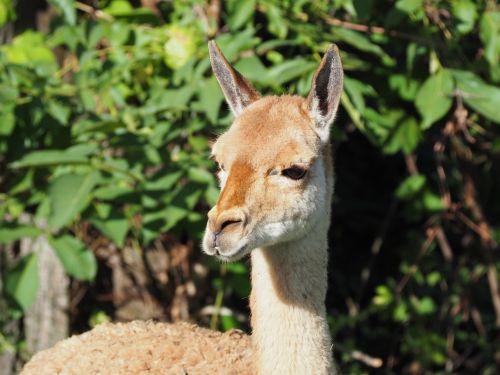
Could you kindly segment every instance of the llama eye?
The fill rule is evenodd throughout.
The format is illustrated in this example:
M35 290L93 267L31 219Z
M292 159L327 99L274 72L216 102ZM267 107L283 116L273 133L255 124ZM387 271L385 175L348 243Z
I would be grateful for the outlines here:
M298 180L303 178L308 170L298 166L292 166L292 167L285 169L282 171L282 175L283 175L294 180Z

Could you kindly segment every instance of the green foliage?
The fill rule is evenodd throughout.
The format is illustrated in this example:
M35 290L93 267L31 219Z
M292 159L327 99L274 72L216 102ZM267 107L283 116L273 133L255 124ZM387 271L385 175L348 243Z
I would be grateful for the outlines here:
M18 315L20 312L25 311L32 305L36 296L38 289L38 263L36 254L31 254L24 257L13 267L7 273L3 281L4 285L4 293L10 300L14 315Z
M331 304L327 306L336 340L343 343L341 367L349 374L371 373L372 369L348 354L356 349L384 359L387 373L409 373L411 364L422 367L422 373L493 373L498 338L487 273L499 268L484 228L498 241L500 237L498 182L500 75L500 9L496 2L399 0L395 2L344 0L311 2L255 0L221 2L221 9L214 15L205 1L159 2L157 8L138 7L138 1L116 0L79 3L72 0L49 0L59 13L46 34L30 29L19 31L11 42L0 47L0 244L12 245L24 237L46 236L68 274L81 281L94 281L98 268L91 244L94 234L120 248L131 244L147 249L166 232L200 242L206 212L217 199L218 189L209 157L209 142L232 122L230 113L211 71L205 41L214 37L229 60L266 94L307 94L313 72L329 42L338 43L346 73L345 86L333 139L338 148L337 195L333 211ZM18 318L32 303L38 286L36 254L21 259L4 275L2 290L7 299L10 317ZM249 292L248 269L244 263L221 266L203 258L213 273L215 307L247 298ZM0 26L15 19L12 0L0 0ZM211 324L226 329L242 325L232 314L221 314ZM97 307L90 320L92 325L109 318ZM470 308L479 312L481 325L471 317ZM85 4L102 7L90 13ZM446 244L454 250L450 260Z
M64 21L69 24L71 25L75 25L76 23L76 16L75 1L73 0L49 0L50 5L51 4L63 14Z
M415 99L415 104L419 112L423 119L422 126L425 130L427 128L440 119L448 112L452 105L453 83L453 79L451 74L448 70L443 69L428 78L421 86Z
M2 27L5 23L14 19L15 19L15 13L13 5L12 0L0 0L0 27Z
M49 242L56 253L68 274L79 280L94 280L97 270L97 263L93 252L87 249L83 243L78 239L69 235L64 235L58 238L49 238Z

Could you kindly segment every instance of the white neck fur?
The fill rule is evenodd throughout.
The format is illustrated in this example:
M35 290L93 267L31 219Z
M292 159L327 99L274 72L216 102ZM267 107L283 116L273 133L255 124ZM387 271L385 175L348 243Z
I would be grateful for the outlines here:
M252 286L251 303L253 332L252 337L256 357L257 375L263 375L332 375L336 373L332 357L332 344L326 319L325 300L327 285L327 235L329 220L325 219L304 237L298 240L252 251Z

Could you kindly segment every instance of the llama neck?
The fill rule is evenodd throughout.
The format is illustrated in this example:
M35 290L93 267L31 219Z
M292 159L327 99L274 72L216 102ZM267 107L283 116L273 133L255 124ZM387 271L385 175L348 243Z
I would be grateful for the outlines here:
M328 222L320 224L305 237L297 241L254 250L252 254L252 286L251 303L253 332L252 337L256 357L257 371L258 375L301 375L305 374L318 375L331 375L336 373L332 357L332 344L326 319L325 300L327 285L327 236Z

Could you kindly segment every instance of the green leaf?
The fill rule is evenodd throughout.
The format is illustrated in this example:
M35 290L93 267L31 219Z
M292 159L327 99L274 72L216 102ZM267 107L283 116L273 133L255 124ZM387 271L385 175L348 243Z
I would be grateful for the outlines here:
M14 7L12 0L0 0L0 27L1 27L7 22L11 20L15 20L16 19L16 15ZM1 346L0 344L0 348L1 350Z
M424 193L422 200L423 205L426 211L430 212L431 213L440 212L446 209L445 203L443 201L440 196L439 196L435 194L429 190L425 190Z
M396 90L401 98L412 102L414 101L418 91L419 87L419 82L406 74L392 74L389 78L389 84L391 88Z
M398 322L407 322L410 318L407 305L403 302L402 302L397 305L393 311L393 319Z
M80 155L72 155L60 150L43 150L32 152L26 155L20 160L16 161L11 164L11 168L15 168L36 167L53 165L64 164L82 164L88 162L88 158Z
M173 171L154 179L152 178L147 181L145 185L145 189L149 191L156 191L154 190L165 191L171 189L179 180L182 177L183 173L182 171Z
M173 228L174 226L188 215L189 211L183 208L180 208L173 205L171 205L164 211L165 215L166 225L162 227L162 231L167 231Z
M275 35L280 39L285 39L288 33L288 26L286 21L279 6L274 5L269 2L265 4L265 13L268 19L268 29L271 33Z
M75 25L76 23L76 16L75 1L73 0L48 0L50 4L51 4L55 7L61 12L62 12L65 22L71 25Z
M359 32L351 30L345 28L335 27L331 30L336 40L347 42L347 43L362 51L370 53L380 57L385 64L391 66L395 64L394 60L379 46L371 41L368 37Z
M0 136L9 136L13 131L15 127L15 123L16 121L14 113L12 111L8 111L4 110L4 111L0 112Z
M423 0L398 0L395 5L396 8L410 15L410 14L414 14L415 15L417 19L421 19L423 15Z
M151 97L140 110L141 115L145 115L154 114L158 112L173 109L185 110L191 97L193 96L195 87L194 85L187 85L177 89L167 89Z
M376 294L373 299L373 303L376 305L381 306L386 306L390 304L393 300L393 296L391 290L385 285L379 285L378 287L377 285L375 292Z
M62 125L68 125L68 120L71 114L71 109L60 102L55 100L50 100L48 103L47 108L47 112Z
M477 13L476 4L469 0L455 0L451 2L452 8L452 14L461 22L457 25L457 29L460 33L465 34L469 33L474 27L475 22L477 18Z
M124 245L126 236L129 229L129 223L126 217L114 207L108 204L97 204L96 207L97 215L90 219L91 223L95 225L104 235L110 239L121 249Z
M492 67L494 66L498 67L500 59L500 10L495 12L486 12L482 14L480 25L480 37L483 42L485 47L485 51L484 51L486 59Z
M69 173L59 176L54 179L49 187L48 193L51 210L48 220L49 225L53 230L57 230L72 221L88 204L90 198L90 194L97 180L97 172L90 172L86 174Z
M271 67L268 71L266 78L272 85L279 86L286 82L287 82L311 71L318 65L314 62L308 61L303 58L297 58L297 59L286 61L278 65Z
M426 177L423 175L413 175L405 179L399 186L396 191L396 195L399 199L406 200L412 199L414 197L419 193L420 193L425 186L426 182Z
M222 92L215 77L213 77L203 82L203 83L200 87L199 95L200 105L200 109L205 112L208 118L212 124L215 124L218 118L220 106L224 99Z
M32 152L22 157L21 159L10 164L11 168L16 168L35 167L56 165L69 164L85 164L89 162L88 158L80 153L69 150L41 150Z
M30 225L16 224L3 222L5 223L1 223L0 230L0 243L5 244L9 243L25 238L34 237L38 236L41 232L38 228Z
M94 279L97 272L97 262L93 252L86 248L84 244L78 239L69 235L64 235L55 239L54 237L49 238L49 242L55 251L62 264L67 273L79 280L85 281Z
M239 52L245 51L259 44L261 39L254 37L255 30L251 28L247 28L247 29L232 35L228 33L223 34L217 37L216 40L221 50L224 51L224 54L228 61L231 62L237 58Z
M108 3L106 3L110 5L103 9L103 11L110 15L115 16L119 16L132 14L134 12L134 8L131 3L127 0L116 0Z
M365 108L365 103L364 96L375 96L376 94L374 89L369 85L356 79L352 79L348 77L344 77L344 84L345 90L351 99L354 105L358 111L363 112Z
M163 44L164 56L164 60L165 64L174 70L177 70L183 67L191 60L195 53L197 48L196 41L196 36L192 28L188 28L182 27L178 24L172 24L167 26L166 31L167 41Z
M263 84L267 84L266 79L266 75L268 74L267 69L258 57L254 55L240 59L235 65L235 67L242 75L248 79L253 82L257 82Z
M246 265L244 263L240 262L232 262L234 263L229 263L225 265L227 272L239 275L248 275L248 269Z
M233 32L240 28L242 26L252 17L255 12L255 8L256 2L255 0L240 0L235 2L235 9L232 11L228 21L230 28Z
M214 206L216 204L219 194L219 190L215 184L210 184L207 188L205 192L204 197L207 202L210 206Z
M500 123L499 109L500 97L500 88L495 86L489 85L483 81L480 77L469 71L457 70L451 70L451 72L456 81L457 85L466 104L493 122Z
M47 46L44 39L44 34L29 30L15 37L11 45L0 46L0 50L4 51L8 61L14 64L25 65L33 67L40 67L40 65L55 66L56 60L54 54Z
M205 169L200 168L196 167L193 167L188 169L188 178L192 181L202 183L206 183L208 184L213 183L214 179L214 175Z
M232 329L236 329L240 327L240 325L235 317L231 315L221 315L220 318L220 322L222 327L222 331L228 331Z
M17 306L15 307L20 307L23 311L27 311L33 303L36 297L39 283L38 262L37 254L33 253L24 257L12 268L7 271L4 280L4 290L9 299L13 300Z
M431 271L426 277L427 284L432 287L433 287L442 280L442 276L441 276L440 272L436 271Z
M357 15L360 21L364 21L368 19L371 15L374 7L375 0L353 0L353 5L355 9Z
M391 154L401 151L407 154L411 153L415 149L422 137L422 133L416 121L413 117L407 117L397 124L385 142L383 148L384 152Z
M100 187L94 190L94 197L98 199L105 200L117 200L121 197L134 193L135 190L130 187L126 186L121 186L114 184L112 185Z
M419 112L423 118L422 128L426 129L438 120L442 118L449 110L452 104L452 94L454 88L452 74L447 70L443 69L427 79L421 87L416 97L415 104Z
M412 305L417 313L417 314L422 315L426 315L434 313L436 311L436 307L435 303L432 298L428 297L424 297L421 299L416 298L418 297L412 297L411 300Z

